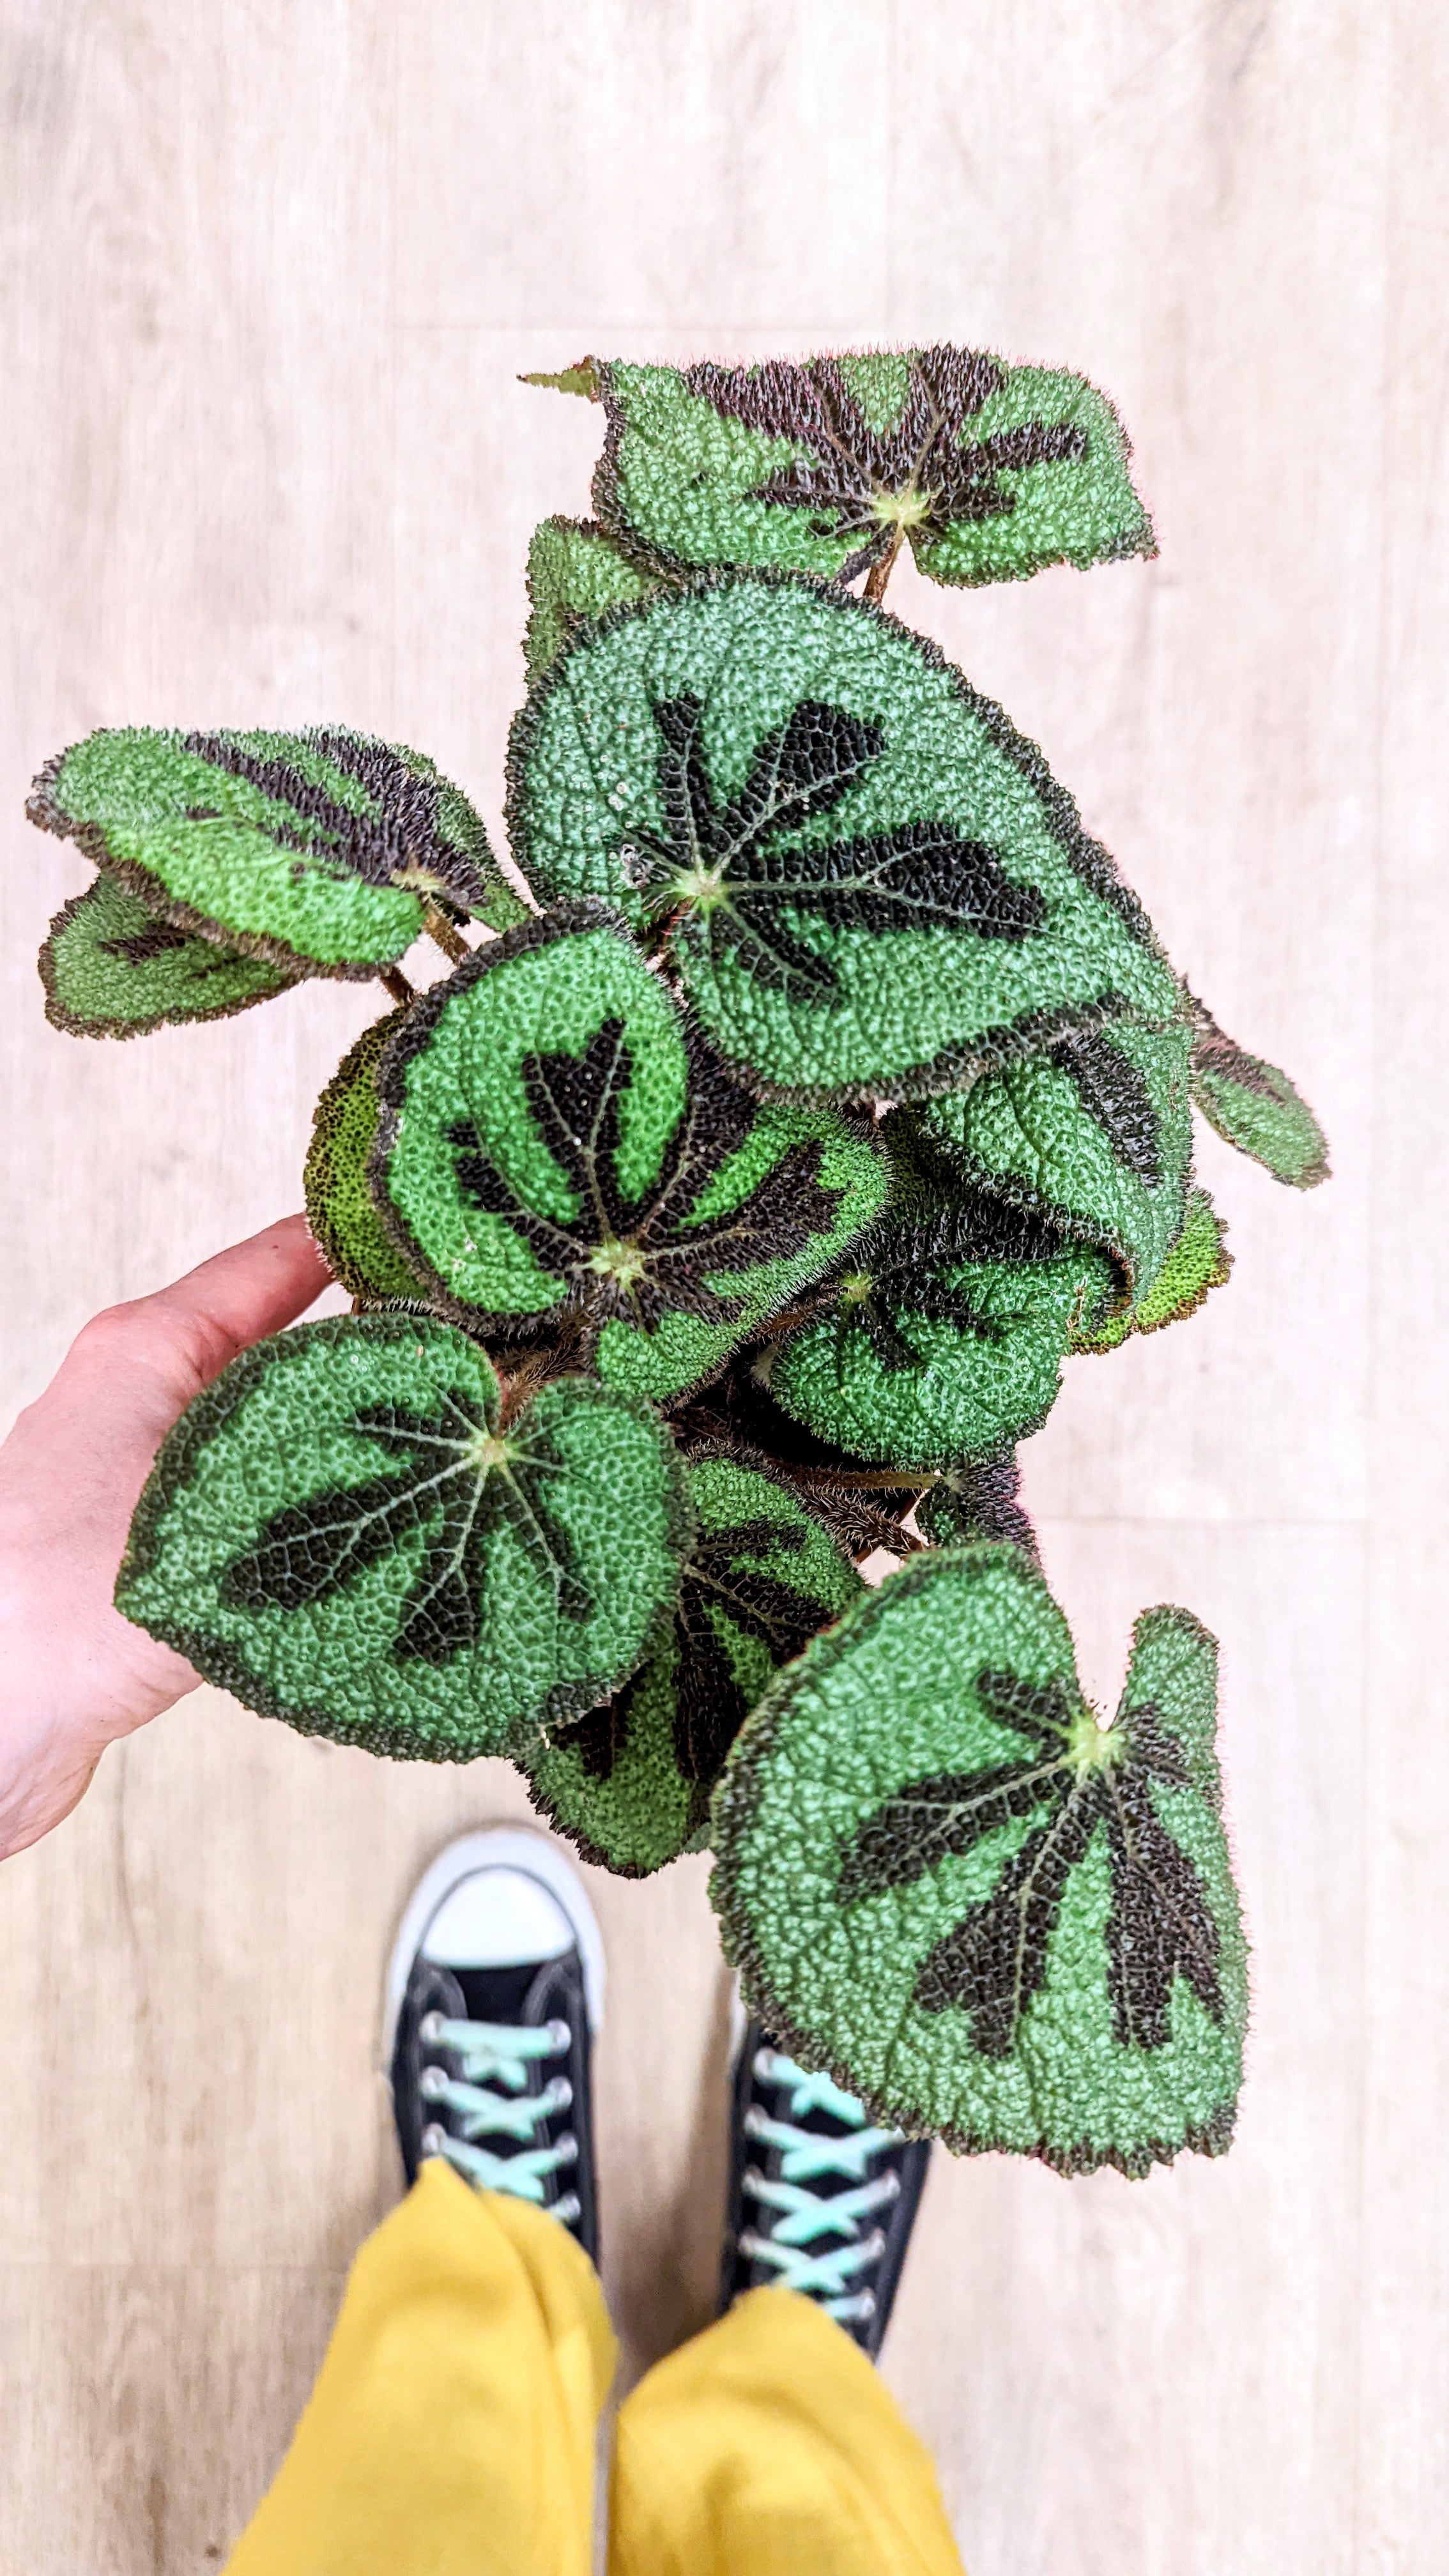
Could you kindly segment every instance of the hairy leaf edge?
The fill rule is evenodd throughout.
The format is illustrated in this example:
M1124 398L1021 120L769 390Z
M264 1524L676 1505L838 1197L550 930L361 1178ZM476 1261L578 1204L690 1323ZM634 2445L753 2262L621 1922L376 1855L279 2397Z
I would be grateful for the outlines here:
M748 1829L753 1809L752 1765L773 1751L779 1704L786 1683L810 1662L827 1667L849 1646L836 1626L814 1639L770 1684L738 1735L712 1802L711 1842L716 1862L708 1888L726 1959L739 1973L745 2008L805 2071L823 2073L862 2103L869 2119L914 2138L939 2138L954 2155L1002 2152L999 2140L952 2127L934 2128L876 2091L861 2088L859 2073L796 2022L775 1994L750 1932L730 1909L730 1862L740 1831ZM1043 2139L1021 2152L1069 2180L1110 2165L1129 2179L1145 2179L1156 2164L1169 2165L1184 2151L1219 2157L1232 2147L1238 2105L1236 2096L1203 2123L1188 2125L1178 2143L1152 2138L1134 2150L1096 2148L1088 2140L1064 2149ZM1021 1552L1008 1541L985 1541L945 1550L935 1548L891 1575L874 1597L901 1584L917 1589L947 1555L954 1560L1005 1558L1021 1564ZM1145 1611L1134 1626L1133 1645L1143 1621L1155 1614ZM1201 1628L1192 1613L1177 1614Z
M45 994L45 1019L61 1033L94 1038L128 1039L153 1034L161 1028L220 1021L277 998L307 978L306 972L282 966L273 960L256 958L255 962L271 965L282 980L276 990L260 990L207 1009L127 1022L89 1019L68 1009L57 987L55 946L96 889L93 884L65 903L51 920L36 963ZM234 940L223 941L212 932L206 934L209 946L241 956L249 954ZM120 873L108 865L103 872L120 884ZM126 889L142 899L139 888Z
M838 1537L776 1462L750 1444L719 1439L684 1439L676 1443L687 1470L717 1460L749 1470L776 1487L834 1546L847 1567L853 1563ZM635 1863L621 1864L589 1839L582 1829L563 1816L541 1784L535 1782L517 1753L512 1758L524 1781L532 1805L551 1828L574 1845L583 1861L623 1879L644 1880L683 1859L710 1848L708 1821L669 1859L645 1866ZM681 1588L700 1534L697 1525L689 1554L681 1563ZM826 1634L845 1614L842 1610L823 1623L816 1636ZM650 1652L659 1651L665 1639L663 1631ZM568 1751L567 1744L550 1743L550 1750Z
M675 583L691 583L702 570L656 540L646 538L629 522L620 497L622 482L620 451L628 426L613 383L615 366L629 362L591 358L580 363L592 371L593 387L588 396L605 410L605 438L590 486L596 525L638 569L655 578ZM1129 472L1126 479L1141 516L1137 532L1123 532L1114 544L1082 567L1067 553L1045 556L1023 567L981 573L971 579L947 584L916 557L921 574L941 588L979 588L1005 580L1022 581L1051 568L1089 570L1112 562L1153 559L1160 553L1151 514ZM1116 400L1075 368L1033 368L1033 372L1070 374L1103 403L1120 438L1124 473L1134 455L1134 446ZM782 576L824 580L829 588L841 590L868 569L876 551L868 542L845 558L835 576ZM909 354L894 349L841 352L852 356ZM766 567L740 566L717 569L753 573ZM1009 375L1021 371L1009 361L1000 360Z
M313 979L363 981L376 979L384 966L395 964L422 933L424 904L416 895L417 923L404 941L387 956L364 961L346 960L324 963L309 957L275 934L235 930L172 895L159 878L137 860L116 858L108 848L104 825L67 816L56 801L54 792L64 762L81 746L78 742L49 758L35 777L26 806L27 818L39 828L73 842L92 863L147 906L156 918L218 946L276 967L293 983Z
M649 971L624 917L600 898L580 898L531 917L501 938L478 949L409 1008L406 1019L381 1054L374 1079L380 1104L378 1130L367 1166L369 1188L383 1226L401 1256L432 1292L436 1313L472 1337L521 1345L547 1338L549 1320L567 1313L567 1299L535 1315L496 1314L460 1299L425 1256L387 1190L387 1175L406 1098L406 1071L412 1057L423 1049L447 1003L500 963L580 931L608 930ZM658 1401L673 1407L706 1386L725 1370L756 1327L746 1328L719 1359ZM680 1015L682 1038L699 1023L671 980L659 979ZM832 1253L820 1276L825 1277L845 1260L878 1211ZM840 1113L851 1128L884 1161L884 1150L872 1125ZM580 1334L576 1346L580 1360L590 1365L602 1326ZM739 1079L703 1031L698 1031L724 1071ZM788 1104L820 1108L837 1104L814 1101Z
M330 1713L313 1705L300 1710L281 1703L232 1647L179 1625L143 1623L125 1608L124 1593L153 1569L166 1512L189 1478L194 1459L259 1383L279 1346L294 1346L304 1334L311 1343L332 1344L364 1332L375 1343L416 1339L420 1325L452 1330L445 1320L377 1313L364 1317L331 1317L285 1329L246 1350L191 1404L161 1444L131 1522L112 1598L121 1615L186 1658L206 1681L228 1691L255 1714L286 1723L296 1732L354 1745L388 1759L466 1762L481 1758L476 1750L423 1748L409 1732L364 1724L340 1726ZM615 1406L658 1429L669 1472L666 1503L667 1543L675 1558L675 1583L657 1611L631 1674L654 1653L672 1620L685 1561L694 1544L694 1519L683 1462L668 1426L648 1402L600 1387ZM627 1672L603 1693L590 1697L584 1684L557 1684L549 1696L543 1724L563 1724L587 1714L628 1680ZM510 1759L509 1744L522 1742L522 1726L516 1721L499 1752ZM471 1343L472 1356L491 1370L489 1355Z

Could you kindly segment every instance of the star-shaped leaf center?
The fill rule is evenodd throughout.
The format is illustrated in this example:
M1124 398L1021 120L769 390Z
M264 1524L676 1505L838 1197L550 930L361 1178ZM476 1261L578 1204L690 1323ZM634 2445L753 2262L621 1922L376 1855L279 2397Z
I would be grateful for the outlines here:
M331 1598L392 1555L422 1547L400 1612L392 1656L437 1665L477 1643L489 1543L504 1525L553 1578L560 1616L586 1618L594 1605L578 1576L569 1535L553 1516L550 1488L561 1467L545 1442L530 1442L521 1431L502 1438L464 1390L454 1386L426 1416L391 1407L358 1412L346 1428L361 1441L391 1454L390 1466L355 1483L344 1482L275 1514L225 1572L222 1596L236 1608L296 1610Z
M1046 1984L1051 1948L1071 1878L1100 1834L1106 1841L1112 1890L1106 1937L1115 2036L1121 2045L1156 2048L1170 2039L1173 1982L1180 1976L1213 2019L1222 2020L1221 1938L1197 1864L1165 1825L1152 1792L1189 1784L1187 1756L1151 1706L1141 1706L1104 1730L1076 1693L1059 1681L1033 1686L1008 1673L986 1672L978 1677L975 1694L993 1720L1024 1739L1021 1756L908 1783L861 1823L842 1853L838 1895L847 1906L915 1880L1009 1828L1016 1838L988 1897L966 1907L957 1925L932 1945L915 1973L914 1998L926 2011L965 2010L976 2050L1000 2058L1013 2049L1023 2017Z
M1039 463L1077 461L1088 451L1085 433L1076 424L1034 421L962 444L968 422L1006 382L1006 371L989 355L935 346L908 354L903 398L890 426L873 424L848 370L837 358L819 357L804 363L773 361L757 368L725 368L705 362L686 371L686 384L722 414L765 434L792 441L804 454L754 487L750 499L808 511L821 535L854 536L860 541L837 577L849 580L888 553L903 529L928 537L940 535L954 521L1008 515L1015 506L1015 488L1003 478Z
M661 830L631 833L625 865L651 912L691 918L710 944L732 947L762 986L798 990L805 998L828 999L840 989L830 959L795 926L798 915L831 928L884 933L946 929L1017 942L1043 927L1047 907L1038 889L1009 879L993 849L942 821L914 820L887 831L832 841L799 839L804 827L832 812L880 759L886 747L885 726L827 702L806 697L758 742L745 782L734 794L716 788L705 746L703 701L687 692L656 702L653 712L660 742L656 770Z
M729 1158L746 1143L761 1112L695 1040L687 1045L689 1075L685 1105L653 1174L635 1187L625 1182L620 1164L627 1105L636 1082L635 1054L622 1018L609 1017L579 1053L530 1053L519 1068L533 1126L573 1203L545 1212L535 1192L524 1200L484 1145L474 1119L461 1119L448 1131L460 1191L479 1210L503 1218L547 1270L567 1281L572 1308L589 1325L617 1316L650 1329L670 1312L686 1312L713 1323L730 1320L745 1293L719 1284L774 1260L794 1256L833 1225L842 1193L821 1184L819 1141L792 1144L754 1186L717 1213L700 1213L701 1203Z

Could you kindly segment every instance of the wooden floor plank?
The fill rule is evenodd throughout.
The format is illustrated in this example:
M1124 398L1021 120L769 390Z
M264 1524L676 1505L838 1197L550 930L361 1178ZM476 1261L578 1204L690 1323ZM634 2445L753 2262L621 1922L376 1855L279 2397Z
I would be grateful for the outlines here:
M1384 461L1390 501L1380 710L1382 733L1376 920L1371 1339L1375 1354L1364 1778L1367 1830L1365 2267L1359 2563L1374 2576L1414 2576L1438 2555L1449 2523L1449 2056L1445 1961L1449 1954L1449 1694L1442 1641L1449 1576L1449 1301L1442 1231L1449 1190L1449 1138L1434 1095L1445 1011L1445 827L1439 753L1449 595L1449 337L1439 291L1446 225L1435 173L1449 111L1449 34L1439 14L1401 6L1395 12L1394 120L1385 339L1389 398Z
M344 718L432 751L498 819L532 521L585 508L599 415L514 381L591 349L672 358L947 335L1083 367L1121 399L1163 542L1159 561L957 596L898 572L890 595L1041 743L1227 1025L1295 1073L1331 1128L1335 1183L1301 1201L1207 1143L1201 1169L1230 1223L1236 1278L1189 1329L1072 1366L1027 1478L1091 1689L1113 1696L1132 1615L1150 1599L1184 1599L1223 1637L1229 1803L1255 1944L1253 2057L1237 2146L1140 2186L938 2159L886 2369L936 2454L973 2575L1420 2576L1449 2517L1442 2158L1448 1781L1441 1745L1443 1149L1432 1084L1444 911L1438 804L1444 553L1439 205L1449 66L1428 0L1367 12L1348 0L1064 0L645 5L645 0L227 0L197 17L152 0L0 0L9 107L0 288L12 367L0 501L12 600L0 693L0 1046L7 1222L0 1414L36 1390L81 1319L295 1204L312 1100L374 998L316 987L222 1027L84 1047L45 1029L31 959L48 917L85 871L18 817L42 757L98 722ZM282 2450L355 2246L398 2188L375 2019L382 1958L413 1876L452 1830L527 1806L503 1765L432 1772L304 1742L205 1692L108 1760L74 1820L0 1873L7 2081L0 2103L0 2415L22 2428L0 2545L23 2576L196 2576L226 2545ZM727 2004L701 1859L643 1887L594 1879L613 1977L600 2074L606 2282L636 2371L710 2311L722 2175Z

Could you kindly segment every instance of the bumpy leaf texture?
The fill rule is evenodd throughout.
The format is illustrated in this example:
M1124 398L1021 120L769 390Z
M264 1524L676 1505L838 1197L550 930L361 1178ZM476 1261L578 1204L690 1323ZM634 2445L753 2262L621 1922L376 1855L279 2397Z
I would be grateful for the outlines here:
M525 667L531 683L552 665L571 632L580 622L642 597L652 585L648 576L638 572L618 547L595 525L558 516L538 524L530 541L526 577L530 611L524 642Z
M860 1579L838 1545L777 1477L728 1457L710 1457L690 1466L690 1490L698 1528L671 1629L653 1656L610 1701L540 1747L525 1763L537 1805L596 1862L626 1875L643 1875L703 1842L711 1792L739 1728L769 1678L862 1592Z
M336 1279L355 1297L371 1303L427 1303L428 1288L406 1263L380 1217L368 1183L368 1164L375 1145L380 1112L375 1079L383 1053L406 1019L405 1007L385 1016L363 1031L322 1093L316 1109L304 1177L305 1204L310 1229Z
M1315 1116L1287 1075L1276 1067L1248 1054L1223 1032L1207 1010L1190 996L1197 1029L1192 1050L1192 1086L1194 1103L1223 1139L1254 1159L1284 1184L1302 1189L1313 1188L1329 1177L1328 1144Z
M585 1378L551 1383L512 1421L501 1420L498 1382L485 1355L450 1326L427 1319L375 1316L307 1324L254 1347L195 1402L164 1444L136 1513L115 1596L122 1611L260 1713L398 1758L460 1759L526 1749L540 1729L582 1713L613 1692L652 1648L672 1612L692 1530L682 1462L651 1409Z
M588 359L562 377L534 379L602 401L608 426L593 498L602 527L643 564L667 575L732 566L782 568L846 581L880 563L908 537L922 570L937 581L965 585L1026 576L1051 563L1089 564L1154 552L1151 525L1128 477L1126 433L1106 397L1071 372L1010 365L989 353L937 346L728 367L706 362L684 370Z
M1123 1019L1079 1034L1047 1050L1023 1057L985 1076L967 1092L932 1101L895 1121L908 1152L915 1142L946 1176L1038 1220L1061 1244L1082 1243L1110 1256L1119 1274L1121 1303L1129 1312L1152 1288L1186 1220L1191 1168L1190 1031L1181 1019L1159 1028Z
M490 1336L563 1336L610 1381L658 1398L675 1393L718 1368L736 1345L841 1255L882 1207L889 1175L870 1127L829 1111L762 1106L727 1075L692 1030L660 975L650 971L618 919L595 905L545 915L478 953L412 1010L384 1056L378 1080L384 1111L372 1165L373 1192L406 1256L457 1320Z
M368 976L400 957L419 935L429 903L502 929L525 912L491 857L483 825L463 795L420 754L342 729L322 728L303 733L100 731L50 761L36 779L27 811L37 825L71 839L161 921L297 975Z
M1113 1274L1107 1260L982 1192L963 1191L953 1198L919 1199L887 1217L850 1259L836 1305L784 1336L768 1368L774 1402L820 1437L852 1455L904 1468L932 1469L995 1456L1039 1426L1059 1391L1061 1360L1073 1338L1100 1325L1113 1304Z
M714 1802L715 1901L751 2006L806 2065L821 2065L908 2133L938 2131L961 2153L999 2147L1038 2156L1065 2173L1109 2163L1137 2175L1185 2147L1218 2154L1231 2142L1246 2012L1245 1952L1220 1818L1214 1736L1216 1647L1186 1611L1157 1609L1139 1619L1122 1706L1107 1730L1082 1701L1062 1616L1020 1549L980 1544L918 1557L812 1646L767 1691L739 1736Z
M65 905L53 920L38 961L46 995L46 1015L52 1026L74 1035L126 1038L164 1025L229 1016L288 989L296 977L280 968L176 927L103 872L83 894Z
M660 595L575 631L516 721L510 748L509 826L518 863L544 900L604 897L636 927L659 922L684 991L708 1039L751 1085L772 1096L904 1098L957 1089L984 1068L1130 1012L1162 1026L1181 1015L1181 993L1144 917L1033 748L920 637L837 590L800 580L733 574Z

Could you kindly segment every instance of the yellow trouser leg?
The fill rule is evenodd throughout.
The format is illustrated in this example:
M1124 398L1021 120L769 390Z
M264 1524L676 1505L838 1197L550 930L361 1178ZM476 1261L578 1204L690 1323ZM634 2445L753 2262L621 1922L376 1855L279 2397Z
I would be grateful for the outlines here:
M865 2356L845 2333L799 2293L772 2288L749 2293L726 2317L651 2370L621 2408L613 2473L610 2576L963 2576L930 2461Z
M360 2249L317 2384L280 2472L229 2562L228 2576L590 2576L596 2421L613 2375L616 2351L593 2266L559 2223L510 2197L472 2192L442 2161L426 2164L411 2194Z

